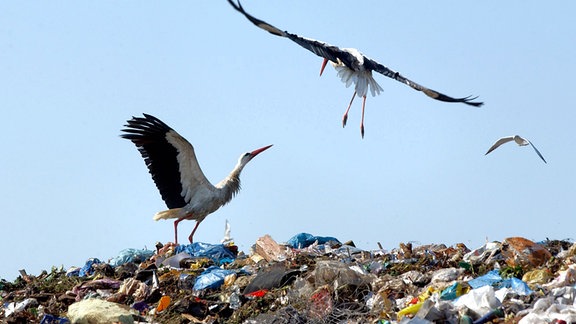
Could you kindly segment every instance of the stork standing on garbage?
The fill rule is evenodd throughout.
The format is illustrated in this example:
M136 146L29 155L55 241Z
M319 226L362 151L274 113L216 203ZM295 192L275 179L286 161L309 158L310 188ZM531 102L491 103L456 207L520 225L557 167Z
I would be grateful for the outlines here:
M269 145L241 155L236 165L230 174L214 186L209 182L203 173L196 158L193 146L188 141L159 119L149 114L143 114L145 117L134 117L128 121L121 137L132 141L139 150L162 197L169 209L155 214L154 220L165 219L174 219L175 244L178 244L177 229L179 223L183 220L196 220L196 224L189 237L189 242L193 243L193 236L200 223L209 215L230 201L240 191L240 174L244 167L256 156L273 145Z

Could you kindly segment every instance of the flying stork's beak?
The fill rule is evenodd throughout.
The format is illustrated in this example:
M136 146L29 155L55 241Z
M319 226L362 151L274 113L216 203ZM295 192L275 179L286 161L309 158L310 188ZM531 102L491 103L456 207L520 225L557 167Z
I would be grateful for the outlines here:
M274 145L269 145L258 149L251 152L250 153L251 156L254 157L260 153L264 151L273 146Z
M320 76L322 76L324 70L327 64L328 60L329 59L324 58L321 68L320 72Z

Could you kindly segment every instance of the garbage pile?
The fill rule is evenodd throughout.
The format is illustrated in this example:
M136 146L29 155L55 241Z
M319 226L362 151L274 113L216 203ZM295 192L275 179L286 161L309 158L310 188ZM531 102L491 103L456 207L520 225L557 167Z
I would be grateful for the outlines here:
M367 251L356 248L353 242L342 243L334 237L321 237L302 233L281 244L268 235L258 238L249 254L241 253L231 240L220 244L194 243L189 245L157 244L155 250L126 249L106 263L94 258L88 259L85 265L68 269L54 268L37 276L29 275L23 270L14 282L0 281L0 322L14 323L334 323L576 323L576 245L567 241L548 240L536 243L522 237L512 237L499 242L489 242L472 251L463 244L448 246L437 244L417 246L407 243L388 251L382 249Z

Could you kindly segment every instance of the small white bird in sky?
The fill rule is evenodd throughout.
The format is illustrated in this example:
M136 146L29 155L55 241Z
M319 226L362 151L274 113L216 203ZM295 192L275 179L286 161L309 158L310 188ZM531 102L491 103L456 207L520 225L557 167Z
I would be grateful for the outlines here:
M525 146L530 145L544 162L547 163L543 156L542 155L536 147L528 140L519 136L520 135L513 135L515 136L510 136L501 138L496 141L489 149L485 154L486 155L488 154L503 144L509 142L513 141L520 146Z
M150 173L164 201L169 209L156 213L153 220L166 219L174 219L175 244L178 244L177 231L178 223L183 220L196 220L195 226L188 240L193 243L193 236L199 224L203 221L205 217L230 201L240 191L240 174L244 167L256 156L273 145L269 145L241 155L236 165L230 174L217 184L212 186L203 173L196 158L193 146L188 141L159 119L151 115L143 113L144 117L134 117L128 121L121 137L132 141L136 146L144 159Z
M267 23L252 16L245 11L240 3L235 3L231 0L227 0L235 9L241 13L256 26L277 36L288 38L308 50L319 56L324 58L320 72L321 76L328 61L330 61L336 70L338 75L348 88L353 83L355 86L355 91L345 112L342 119L343 127L346 125L348 113L352 103L356 95L363 98L362 107L362 114L360 127L362 138L364 135L364 112L367 93L369 89L373 96L380 94L383 90L380 86L374 79L371 72L374 71L405 84L418 91L421 91L431 98L441 101L448 102L457 102L478 107L484 104L481 102L472 102L478 97L472 97L454 98L423 86L406 78L399 73L394 71L379 63L365 56L359 50L352 48L341 48L319 41L307 38L281 30Z

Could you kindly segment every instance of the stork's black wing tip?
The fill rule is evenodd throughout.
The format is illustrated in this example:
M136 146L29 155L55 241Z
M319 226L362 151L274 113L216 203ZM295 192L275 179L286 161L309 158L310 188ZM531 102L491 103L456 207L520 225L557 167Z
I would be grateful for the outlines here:
M458 101L475 107L480 107L484 105L484 102L476 102L472 101L475 100L479 97L478 96L472 97L473 96L469 96L467 97L466 97L458 99Z
M260 28L267 31L272 34L282 37L286 37L285 33L281 30L274 26L264 21L254 17L246 12L242 6L239 0L236 0L237 3L233 2L233 0L228 0L231 6L236 10L241 13L250 21L255 25Z
M235 8L238 11L244 14L246 14L246 13L241 4L239 0L234 1L232 0L228 0L229 4Z
M143 117L137 117L133 116L123 127L127 127L121 130L122 134L119 136L122 138L134 141L136 140L140 140L144 138L148 138L151 136L156 136L163 137L163 135L172 129L166 124L159 119L149 114L143 113Z

